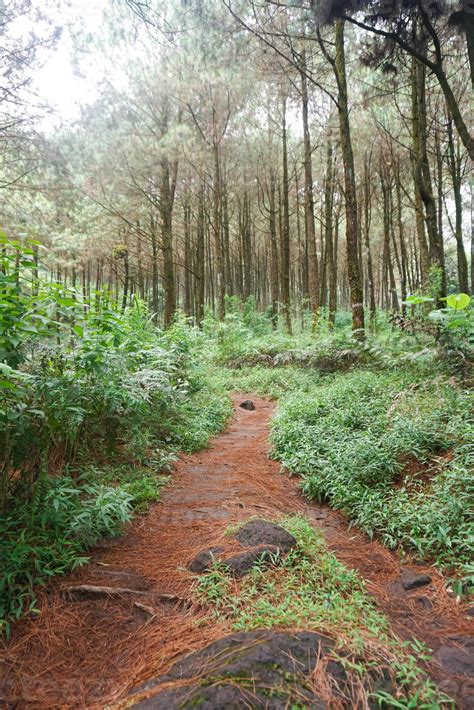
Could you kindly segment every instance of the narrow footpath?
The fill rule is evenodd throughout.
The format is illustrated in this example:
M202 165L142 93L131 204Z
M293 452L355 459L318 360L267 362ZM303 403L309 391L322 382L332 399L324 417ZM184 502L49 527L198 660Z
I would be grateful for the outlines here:
M298 481L281 472L279 463L268 459L268 428L275 404L252 395L234 395L235 414L227 430L214 439L210 448L190 456L183 456L175 467L172 483L147 514L137 516L125 535L93 549L90 564L64 578L55 580L39 597L40 617L15 624L8 644L0 652L0 709L125 707L123 700L136 685L167 672L177 659L229 633L229 627L209 622L203 610L188 603L195 578L185 566L202 549L231 543L223 536L228 525L255 516L272 519L288 513L302 513L324 531L328 544L342 562L361 573L379 608L390 618L394 631L404 639L415 637L428 645L435 658L428 671L445 692L456 698L457 708L474 708L474 681L461 666L467 649L474 653L473 621L465 607L446 591L437 570L405 561L403 568L430 575L432 584L408 592L400 582L401 569L398 557L349 527L341 515L324 506L307 502L299 493ZM238 406L246 398L255 403L255 411L246 411Z

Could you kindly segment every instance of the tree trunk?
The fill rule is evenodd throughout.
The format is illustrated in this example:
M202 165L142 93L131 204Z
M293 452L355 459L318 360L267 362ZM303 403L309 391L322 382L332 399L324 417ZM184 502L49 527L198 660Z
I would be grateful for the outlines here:
M289 204L289 183L288 166L287 143L286 112L286 97L282 104L282 164L283 162L282 209L281 252L281 290L283 313L287 330L291 335L292 329L290 307L290 227Z
M459 150L456 152L454 143L451 118L449 115L447 128L448 142L448 164L452 183L455 206L455 224L454 235L456 240L457 254L457 267L459 287L460 292L469 293L468 270L467 259L463 241L462 216L462 200L461 189L462 185L461 162L461 158Z
M183 210L184 212L184 296L184 311L188 317L192 317L192 294L191 271L191 208L186 198Z
M344 21L338 18L335 23L335 37L336 51L334 67L338 90L338 107L340 136L344 170L345 201L346 215L346 242L347 264L352 314L352 328L359 340L364 338L364 322L363 289L358 250L358 221L357 202L353 152L350 128L344 42Z
M367 256L367 270L370 320L371 326L375 326L376 312L375 289L373 270L372 256L370 244L371 212L371 197L370 174L368 159L366 155L364 163L364 239Z
M160 201L161 229L163 260L163 278L164 300L164 327L167 328L172 324L176 309L176 299L174 269L173 250L172 215L173 209L173 197L170 184L170 170L167 158L163 158L161 162L161 178Z
M308 91L306 71L305 51L303 48L301 56L301 87L304 149L304 204L306 239L308 254L308 290L310 311L312 315L312 329L317 326L319 306L318 261L315 230L314 213L313 178L312 173L312 155L308 113Z
M197 325L201 327L204 316L205 290L205 222L204 199L204 190L201 186L198 197L199 202L198 209L198 218L196 234L196 251L195 272L196 276L195 281L195 316Z
M334 218L334 243L331 250L328 244L329 266L329 287L328 320L330 327L334 327L337 308L337 290L338 250L339 224L339 206ZM332 240L332 232L331 234L331 242Z
M413 106L415 112L414 121L417 125L417 144L415 150L415 177L420 195L425 208L425 218L428 235L429 253L429 259L430 267L436 266L439 271L440 281L436 298L446 296L446 278L444 260L444 251L437 226L436 202L433 193L430 167L427 150L427 135L425 79L426 67L414 58L413 65L414 76L412 85L415 95Z
M270 172L269 201L269 224L271 251L271 290L272 320L273 326L276 327L278 322L279 281L279 264L278 251L277 228L276 193L276 178L273 170L271 167Z
M216 287L217 299L217 316L220 321L224 320L225 316L225 268L221 232L221 182L220 167L219 142L217 132L217 118L215 109L213 106L213 147L214 169L213 200L213 227L215 258Z
M159 302L158 291L158 281L159 277L158 262L158 246L156 222L152 214L150 217L150 229L152 252L152 317L154 322L156 323L158 319Z

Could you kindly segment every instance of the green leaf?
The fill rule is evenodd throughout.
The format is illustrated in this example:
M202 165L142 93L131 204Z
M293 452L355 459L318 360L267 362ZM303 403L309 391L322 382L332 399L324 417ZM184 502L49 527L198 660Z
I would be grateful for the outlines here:
M471 299L469 295L464 293L457 294L452 294L446 298L448 307L457 310L464 310L469 306Z
M426 303L434 302L435 299L430 297L419 295L409 295L403 303L407 305L416 305Z

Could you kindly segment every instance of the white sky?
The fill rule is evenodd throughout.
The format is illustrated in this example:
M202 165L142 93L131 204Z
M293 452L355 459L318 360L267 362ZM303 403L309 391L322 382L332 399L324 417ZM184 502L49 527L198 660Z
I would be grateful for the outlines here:
M102 21L102 11L110 4L110 0L71 0L67 3L60 3L61 9L49 14L53 19L53 23L63 26L63 33L55 48L48 50L46 62L35 72L32 88L40 100L50 104L53 113L41 122L44 129L51 129L61 121L72 121L79 116L80 106L94 101L97 97L97 86L104 74L104 69L85 56L86 61L80 64L83 78L74 73L72 60L74 48L73 36L81 26L87 31L94 32L98 30Z

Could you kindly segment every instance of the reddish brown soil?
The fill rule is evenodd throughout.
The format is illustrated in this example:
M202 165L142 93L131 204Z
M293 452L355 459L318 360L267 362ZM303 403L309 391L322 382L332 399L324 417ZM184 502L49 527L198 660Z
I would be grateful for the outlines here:
M225 634L229 629L207 621L201 609L173 599L156 600L156 594L170 594L185 599L190 596L194 578L184 566L200 550L213 545L238 546L223 535L228 525L256 515L273 518L285 513L302 512L324 531L330 547L345 564L360 571L380 608L389 615L394 629L403 638L417 637L435 651L441 644L456 645L452 637L466 636L472 623L464 607L445 591L442 579L433 568L419 567L433 577L433 586L406 593L398 582L400 567L398 557L349 527L342 516L328 508L305 501L298 492L297 482L281 472L279 464L268 459L268 424L275 405L253 395L234 396L235 415L228 429L214 441L210 449L181 459L175 467L173 484L147 514L137 517L125 536L94 549L90 565L52 584L40 597L41 617L16 623L10 641L0 656L0 708L101 708L122 699L136 684L166 672L179 656ZM63 591L69 586L84 583L141 590L143 594L72 600ZM429 670L444 689L458 698L458 708L467 707L459 698L471 695L467 679L450 675L434 663ZM257 405L254 413L240 409L237 404L248 397ZM134 601L154 607L155 617L135 605Z

